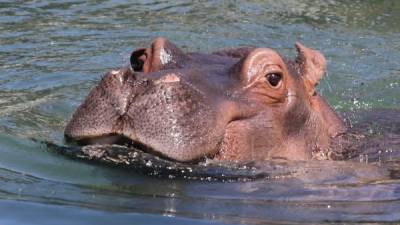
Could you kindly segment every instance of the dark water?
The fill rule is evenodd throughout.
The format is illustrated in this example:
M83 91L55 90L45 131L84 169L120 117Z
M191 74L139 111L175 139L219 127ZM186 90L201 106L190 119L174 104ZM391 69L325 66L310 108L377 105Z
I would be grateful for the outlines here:
M400 109L400 1L302 1L203 1L196 3L185 1L92 1L0 1L0 224L155 224L261 224L277 222L283 223L362 222L400 222L400 185L399 176L370 163L313 163L293 165L300 171L290 177L281 174L249 182L215 182L179 179L166 179L141 175L135 172L70 159L49 151L42 145L30 139L35 138L62 144L64 124L75 108L106 71L126 64L130 53L135 48L147 46L152 39L159 36L167 37L187 51L210 51L217 48L252 45L277 49L285 55L294 57L294 42L299 41L324 53L328 61L328 76L322 81L319 90L337 110L344 112L380 109ZM392 146L391 151L400 151L400 146ZM352 116L355 122L359 116ZM389 149L376 149L385 152Z

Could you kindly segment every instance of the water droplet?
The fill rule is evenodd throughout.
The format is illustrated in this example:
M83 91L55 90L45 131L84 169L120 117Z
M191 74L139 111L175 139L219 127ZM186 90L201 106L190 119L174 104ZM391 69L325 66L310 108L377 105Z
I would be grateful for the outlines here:
M381 158L382 151L380 149L378 152L378 163L380 167L382 161Z

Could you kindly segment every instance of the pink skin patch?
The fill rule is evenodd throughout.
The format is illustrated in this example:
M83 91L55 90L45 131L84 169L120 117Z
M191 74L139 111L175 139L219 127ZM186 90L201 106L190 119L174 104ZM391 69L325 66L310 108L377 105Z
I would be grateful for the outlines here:
M157 83L163 82L161 83L168 83L179 82L180 80L180 78L176 75L172 73L171 74L167 74L158 80L157 79Z

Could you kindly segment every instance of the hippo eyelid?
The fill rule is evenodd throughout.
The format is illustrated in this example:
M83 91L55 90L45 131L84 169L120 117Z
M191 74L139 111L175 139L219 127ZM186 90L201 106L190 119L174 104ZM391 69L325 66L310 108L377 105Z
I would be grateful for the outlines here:
M254 80L247 85L243 87L243 90L246 90L250 88L255 85L255 84L259 82L259 80L263 78L263 76L257 76Z
M263 73L256 71L253 72L259 74L255 76L255 75L249 77L255 77L255 78L251 80L249 84L243 87L244 90L247 90L262 79L265 79L267 75L272 73L276 73L281 75L281 79L282 81L280 82L281 84L283 80L283 73L280 65L276 64L266 64L268 65L264 65L262 71L266 71ZM272 69L265 69L270 67L273 66L276 68ZM277 87L270 85L272 88L277 89ZM281 86L280 84L279 87ZM250 70L249 72L251 72ZM277 69L278 68L280 69Z
M264 79L263 82L265 81L265 75L270 72L274 71L278 71L282 73L282 77L286 77L284 75L286 71L285 64L281 56L275 51L271 49L267 48L256 48L249 53L243 60L241 66L240 78L244 84L244 89L248 89L249 87L253 86L253 84L261 79ZM275 86L270 85L272 89Z

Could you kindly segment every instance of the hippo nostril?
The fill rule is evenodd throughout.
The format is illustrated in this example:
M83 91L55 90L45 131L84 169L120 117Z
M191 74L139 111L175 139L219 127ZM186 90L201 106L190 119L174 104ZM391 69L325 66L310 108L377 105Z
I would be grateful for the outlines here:
M143 70L144 63L147 57L146 57L145 53L145 49L141 49L132 53L132 54L130 58L130 62L132 70L136 72L142 72Z
M131 61L131 65L133 70L136 72L142 71L143 70L143 66L144 62L138 59L135 59Z

